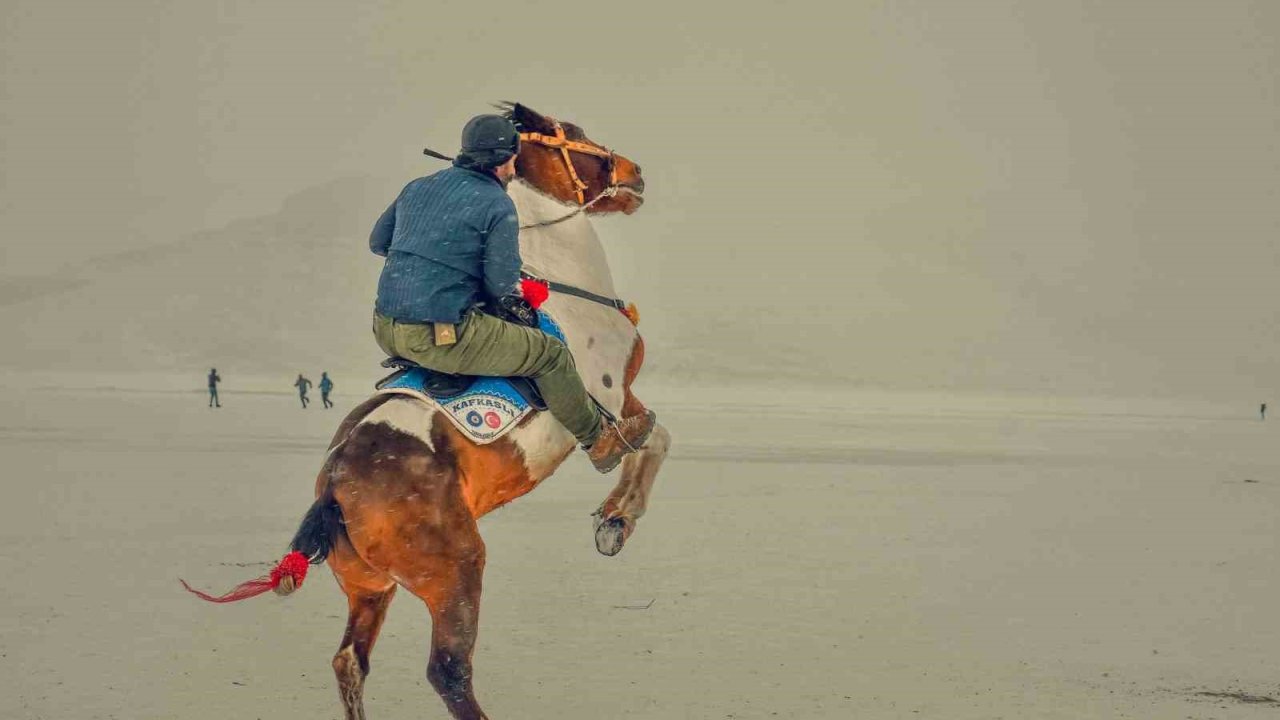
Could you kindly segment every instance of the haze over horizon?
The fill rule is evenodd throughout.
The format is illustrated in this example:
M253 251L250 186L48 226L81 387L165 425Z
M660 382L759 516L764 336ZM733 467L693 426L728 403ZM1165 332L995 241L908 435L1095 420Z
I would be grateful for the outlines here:
M572 121L644 166L648 201L639 214L599 220L621 294L638 303L656 377L829 377L838 384L1280 400L1280 135L1280 5L1245 0L1171 8L1167 3L914 2L705 9L667 0L592 10L556 2L528 15L519 3L381 3L352 7L276 2L93 4L12 0L0 8L0 320L0 368L199 373L231 362L266 373L325 366L355 373L380 358L367 329L379 261L365 247L368 228L405 181L441 167L421 156L423 145L452 151L464 120L507 98Z

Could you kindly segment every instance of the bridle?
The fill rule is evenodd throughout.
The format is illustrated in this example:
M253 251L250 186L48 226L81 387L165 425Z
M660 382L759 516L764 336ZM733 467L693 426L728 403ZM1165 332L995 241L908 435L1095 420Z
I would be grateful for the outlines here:
M566 221L584 212L602 200L615 196L622 187L618 180L616 155L613 151L592 144L574 140L568 138L561 123L557 120L547 117L553 125L554 135L548 135L536 132L519 132L520 141L559 150L572 183L579 207L565 215L551 220L520 226L520 230L550 226ZM607 159L609 174L609 185L587 202L585 192L589 187L580 177L572 161L571 153L575 152L601 158ZM429 156L452 162L453 158L425 147L423 153Z
M579 207L565 215L552 220L519 226L523 230L554 225L570 219L584 212L602 200L615 196L622 187L618 179L616 155L609 149L567 138L562 124L558 120L547 118L553 125L554 135L532 132L520 132L520 141L536 144L559 151L573 185ZM577 172L570 155L574 152L607 159L609 175L609 184L598 194L587 202L585 192L588 188Z
M557 120L548 118L553 124L554 136L535 132L520 132L521 142L527 142L559 150L573 185L578 204L583 205L587 204L585 192L588 188L587 184L581 180L572 161L571 153L575 152L607 159L609 171L609 185L604 192L614 193L619 186L618 181L616 156L611 150L591 144L573 140L567 138L562 124Z

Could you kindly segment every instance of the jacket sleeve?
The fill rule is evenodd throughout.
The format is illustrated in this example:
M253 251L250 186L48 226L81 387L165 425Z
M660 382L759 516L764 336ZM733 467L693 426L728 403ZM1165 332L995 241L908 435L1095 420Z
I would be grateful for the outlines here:
M369 245L372 252L376 255L386 257L394 233L396 202L393 202L379 218L375 224L369 239Z
M517 214L514 205L508 197L504 196L502 202L496 203L490 214L484 254L484 286L486 292L492 299L515 293L522 263L519 251L518 237L519 227Z

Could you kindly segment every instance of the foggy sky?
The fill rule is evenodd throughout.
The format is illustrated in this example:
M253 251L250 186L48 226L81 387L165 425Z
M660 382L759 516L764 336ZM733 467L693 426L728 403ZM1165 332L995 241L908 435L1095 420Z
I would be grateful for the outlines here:
M621 292L639 303L654 366L664 372L771 371L873 384L1262 398L1280 389L1280 127L1280 6L1272 2L911 2L701 6L663 0L632 4L526 3L76 2L5 0L0 14L0 329L20 342L108 293L149 293L145 282L110 283L130 260L205 232L222 243L236 222L279 216L288 197L354 177L373 189L342 208L337 239L350 241L352 261L311 268L317 278L342 277L344 297L366 318L378 264L363 256L366 228L407 180L440 168L420 156L422 146L456 150L461 124L496 100L517 100L572 121L644 166L649 201L637 215L600 221ZM279 297L242 298L232 309L283 328L306 320L270 311L297 289L280 287ZM371 347L366 325L345 321L317 337ZM201 272L213 273L246 259L201 254Z

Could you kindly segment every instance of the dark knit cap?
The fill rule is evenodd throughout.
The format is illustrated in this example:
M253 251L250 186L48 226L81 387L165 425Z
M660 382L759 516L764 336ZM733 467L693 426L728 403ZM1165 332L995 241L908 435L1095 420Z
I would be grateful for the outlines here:
M463 127L461 142L461 151L457 158L457 164L467 167L490 169L502 165L518 153L520 144L519 135L513 123L502 115L487 114L474 117Z

